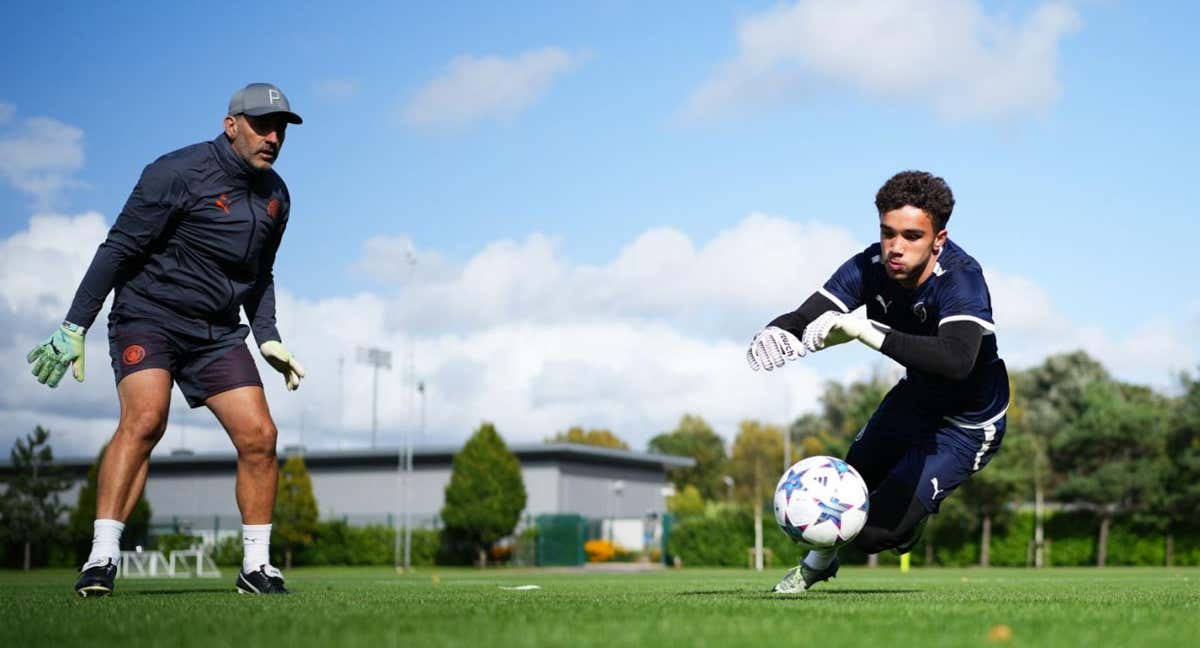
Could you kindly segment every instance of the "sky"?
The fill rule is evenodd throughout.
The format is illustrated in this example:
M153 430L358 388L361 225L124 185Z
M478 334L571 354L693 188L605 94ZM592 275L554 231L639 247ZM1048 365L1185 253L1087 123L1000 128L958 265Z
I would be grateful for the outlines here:
M0 14L9 29L0 66L0 381L0 446L44 424L60 457L93 455L114 429L118 410L101 315L87 339L87 381L50 390L30 378L23 356L61 321L82 275L145 165L166 152L217 136L230 94L247 82L276 82L306 122L290 129L277 166L294 199L289 225L275 268L281 336L310 372L297 393L260 362L281 444L330 449L371 444L372 371L356 360L358 348L391 350L393 370L379 372L377 444L459 444L483 421L493 421L509 442L538 442L572 425L609 428L638 450L686 413L700 414L729 440L743 418L780 423L817 408L823 383L898 372L896 364L858 344L837 347L767 375L750 372L743 356L750 337L774 316L797 307L843 261L878 237L873 193L895 171L924 168L946 178L957 197L949 235L982 264L991 290L1001 354L1014 370L1031 366L1052 353L1084 348L1119 377L1170 392L1179 372L1200 368L1200 292L1194 283L1193 207L1200 47L1189 32L1200 16L1194 3L936 0L691 3L306 3L6 4ZM176 391L168 431L157 451L229 452L229 442L206 409L189 410Z

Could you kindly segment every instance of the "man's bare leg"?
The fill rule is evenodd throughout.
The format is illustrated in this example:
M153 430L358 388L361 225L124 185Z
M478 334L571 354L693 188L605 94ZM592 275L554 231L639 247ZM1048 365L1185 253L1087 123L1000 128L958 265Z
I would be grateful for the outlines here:
M270 565L269 549L271 525L279 472L276 452L277 430L270 416L262 387L248 386L230 390L209 398L206 403L226 429L238 453L236 494L243 521L243 564L237 580L238 592L260 594L288 594L280 572Z
M210 397L206 403L226 430L236 448L238 457L236 497L244 524L254 525L267 524L271 522L277 487L278 469L276 450L277 430L269 412L262 387L248 386L234 389Z
M172 381L169 373L162 369L147 369L127 375L119 382L120 416L118 426L104 454L98 473L97 512L90 554L75 585L75 591L82 597L111 595L120 553L120 540L125 521L131 513L145 486L150 453L166 431Z
M162 369L147 369L127 375L118 385L120 404L120 418L118 427L104 454L98 477L97 518L124 521L128 518L141 495L146 481L150 454L165 432L169 413L172 383L169 372Z

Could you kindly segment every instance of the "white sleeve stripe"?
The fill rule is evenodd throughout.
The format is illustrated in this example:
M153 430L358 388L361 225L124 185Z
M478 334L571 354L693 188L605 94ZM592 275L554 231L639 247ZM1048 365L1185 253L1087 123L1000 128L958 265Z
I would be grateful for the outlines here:
M822 287L817 290L818 292L826 297L841 309L843 313L849 313L850 311L842 301L834 295Z
M940 319L938 326L951 322L960 321L968 321L976 323L989 332L995 332L995 324L974 316L966 315L954 315Z

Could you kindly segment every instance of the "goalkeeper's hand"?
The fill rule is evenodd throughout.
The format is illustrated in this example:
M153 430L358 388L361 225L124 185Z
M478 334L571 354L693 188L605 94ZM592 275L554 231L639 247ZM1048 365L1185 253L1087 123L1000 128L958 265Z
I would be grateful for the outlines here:
M768 371L784 366L786 362L795 360L804 356L806 352L805 348L799 339L789 332L779 327L769 326L754 336L747 354L747 360L751 368L756 371L762 368Z
M876 350L880 350L884 341L885 333L875 327L870 320L828 310L807 326L803 335L803 344L808 352L813 352L856 339Z
M273 368L284 376L286 385L289 390L296 390L306 374L304 369L290 352L278 341L273 340L260 344L260 351L263 357Z
M84 382L85 370L84 356L85 350L85 328L69 322L64 322L50 337L27 354L27 361L32 365L31 372L39 382L53 388L57 386L66 372L67 368L71 367L74 378L79 382Z

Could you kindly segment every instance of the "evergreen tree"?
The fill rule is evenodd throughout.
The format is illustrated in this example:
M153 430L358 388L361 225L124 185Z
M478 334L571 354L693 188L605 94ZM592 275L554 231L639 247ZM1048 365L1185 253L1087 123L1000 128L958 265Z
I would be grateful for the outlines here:
M1169 566L1173 561L1174 531L1180 528L1196 528L1200 519L1200 374L1194 377L1184 373L1180 378L1183 394L1172 403L1166 443L1166 456L1169 460L1169 468L1163 472L1154 508L1162 517L1162 526L1166 532L1166 562Z
M277 493L274 510L272 531L275 539L284 549L285 569L291 569L294 550L312 543L317 528L318 508L313 491L311 479L302 456L294 455L287 459L279 474Z
M526 504L527 496L518 459L509 449L492 424L485 421L453 458L450 482L445 489L445 503L441 513L447 539L451 543L461 542L470 547L478 557L480 566L486 565L487 551L494 542L512 533Z
M1009 411L1009 424L1029 441L1031 470L1035 508L1034 566L1041 567L1044 563L1044 501L1046 492L1062 479L1055 473L1049 457L1051 443L1065 427L1080 416L1085 408L1084 393L1092 383L1111 382L1111 376L1097 361L1081 351L1047 357L1040 365L1012 375L1012 404Z
M32 565L34 546L47 546L63 534L58 520L67 508L59 501L59 493L70 487L72 481L53 465L53 452L48 441L50 432L37 425L32 433L16 441L10 453L12 473L7 480L5 492L0 495L0 525L5 528L8 543L20 547L23 568L28 571Z
M89 468L84 485L80 489L77 504L71 511L67 523L66 533L75 561L82 563L90 552L93 534L93 523L96 518L99 468L108 447L106 443L101 449L95 463ZM149 528L152 512L143 492L128 519L124 521L125 529L122 535L122 544L127 546L144 545L148 542Z
M990 566L990 543L994 524L998 518L1009 510L1005 507L1028 492L1030 481L1030 460L1032 453L1031 440L1026 436L1014 434L1010 428L1006 433L997 454L984 469L972 475L962 486L960 496L963 504L978 520L980 532L980 546L979 565L985 567Z
M1147 388L1115 383L1096 382L1089 386L1084 393L1082 413L1055 437L1049 450L1052 464L1066 476L1056 493L1062 500L1087 503L1099 512L1101 521L1097 543L1097 567L1106 565L1108 536L1114 514L1120 511L1137 511L1156 498L1165 444L1165 403Z

